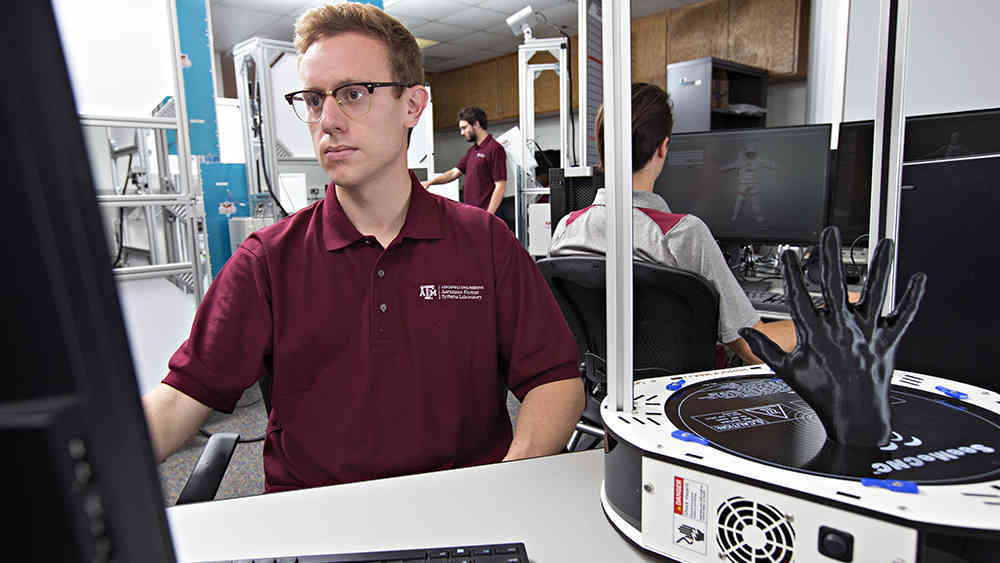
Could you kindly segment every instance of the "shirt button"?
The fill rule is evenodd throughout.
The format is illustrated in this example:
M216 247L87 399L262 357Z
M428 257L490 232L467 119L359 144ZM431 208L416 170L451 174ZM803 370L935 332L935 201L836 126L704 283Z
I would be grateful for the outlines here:
M379 307L380 311L383 312L383 313L387 311L387 305L383 303Z
M385 275L385 274L384 270L381 270L381 269L377 271L377 274L379 278L383 278Z

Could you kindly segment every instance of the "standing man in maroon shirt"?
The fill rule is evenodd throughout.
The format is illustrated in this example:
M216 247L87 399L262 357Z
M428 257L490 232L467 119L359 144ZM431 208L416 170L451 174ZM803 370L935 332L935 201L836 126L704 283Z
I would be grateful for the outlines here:
M241 395L264 373L273 373L270 414L263 453L266 490L270 492L446 469L560 452L582 410L583 396L575 344L556 302L531 259L499 218L427 192L407 169L406 152L409 130L416 125L428 99L418 46L410 33L398 22L373 6L345 2L309 10L297 22L295 40L303 89L285 97L309 128L319 162L332 180L324 200L250 236L221 270L199 308L190 336L169 361L169 375L142 398L157 460L164 460L194 433L213 409L231 413ZM512 432L504 399L509 388L522 402L516 432Z
M422 183L424 187L453 181L463 174L466 175L462 201L496 215L504 196L507 180L506 152L487 130L488 123L486 113L478 107L466 107L458 114L460 134L473 145L462 158L456 167Z

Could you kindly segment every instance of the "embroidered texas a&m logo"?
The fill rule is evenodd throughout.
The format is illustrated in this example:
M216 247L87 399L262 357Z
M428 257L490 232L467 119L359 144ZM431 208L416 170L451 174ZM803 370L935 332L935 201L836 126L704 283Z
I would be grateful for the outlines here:
M419 286L419 297L425 300L454 301L482 301L484 297L485 286L481 284L473 283L469 284L426 285Z

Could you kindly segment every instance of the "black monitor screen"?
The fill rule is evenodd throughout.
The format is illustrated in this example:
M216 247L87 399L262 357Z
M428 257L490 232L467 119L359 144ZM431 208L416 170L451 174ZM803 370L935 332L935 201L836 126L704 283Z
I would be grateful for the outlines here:
M707 224L716 238L723 240L814 244L825 222L830 132L830 125L677 134L671 137L666 165L655 184L654 191L664 197L673 212L695 214Z
M847 245L868 232L869 228L873 147L874 121L847 122L840 125L835 170L832 184L828 224L839 227L843 243Z
M0 225L0 260L9 267L0 281L0 302L7 331L0 347L7 364L0 400L0 437L4 443L5 461L0 464L0 480L7 485L3 505L13 517L6 523L4 546L37 561L118 561L167 562L175 559L158 475L112 273L108 246L56 23L49 1L23 3L0 23L9 59L4 72L11 87L0 90L0 158L7 215Z
M996 133L1000 125L1000 110L995 109L908 117L906 121L904 148L904 162L960 157L1000 153L1000 137Z

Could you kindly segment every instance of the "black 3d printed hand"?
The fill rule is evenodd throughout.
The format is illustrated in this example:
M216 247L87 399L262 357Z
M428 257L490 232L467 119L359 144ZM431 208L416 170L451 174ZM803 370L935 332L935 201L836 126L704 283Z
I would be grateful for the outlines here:
M785 353L770 339L754 329L744 328L739 331L754 353L790 384L818 415L830 439L847 446L867 447L884 445L891 437L889 386L893 371L895 350L914 317L925 290L926 276L921 273L913 275L896 310L888 316L880 316L893 255L893 242L886 239L880 241L872 258L868 278L857 303L848 303L840 250L840 234L836 227L828 227L820 234L821 286L826 307L815 309L806 290L798 260L793 252L787 251L782 255L784 282L797 335L797 346L791 353Z

